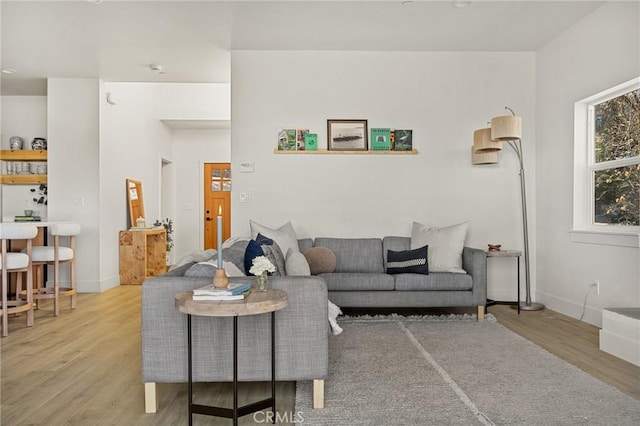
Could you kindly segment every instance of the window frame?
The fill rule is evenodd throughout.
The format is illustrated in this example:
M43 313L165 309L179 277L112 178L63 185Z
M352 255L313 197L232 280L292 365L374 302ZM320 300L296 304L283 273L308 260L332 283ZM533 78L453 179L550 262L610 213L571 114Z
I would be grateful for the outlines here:
M612 160L595 163L595 128L594 124L595 106L629 92L640 89L640 76L631 80L574 103L574 211L572 235L572 240L578 242L636 247L640 247L640 226L597 224L595 220L595 172L632 165L640 164L640 156L616 160Z

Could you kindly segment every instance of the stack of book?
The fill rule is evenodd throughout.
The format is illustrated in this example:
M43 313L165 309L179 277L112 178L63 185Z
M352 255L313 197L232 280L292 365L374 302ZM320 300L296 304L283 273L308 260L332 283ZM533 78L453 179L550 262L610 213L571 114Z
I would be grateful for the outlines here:
M15 216L14 219L15 222L37 222L41 221L41 217L39 216Z
M199 301L206 300L222 301L235 300L243 300L251 291L251 283L230 283L227 288L217 288L212 284L193 290L193 300Z

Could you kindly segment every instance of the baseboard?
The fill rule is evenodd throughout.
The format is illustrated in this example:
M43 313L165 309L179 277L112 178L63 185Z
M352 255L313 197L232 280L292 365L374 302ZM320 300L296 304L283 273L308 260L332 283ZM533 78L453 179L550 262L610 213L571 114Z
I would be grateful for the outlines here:
M612 309L603 309L603 326L600 332L600 349L635 365L640 366L640 319L632 315L628 315Z
M542 303L548 308L560 313L574 318L579 319L582 314L583 305L584 304L560 297L541 291L537 291L535 297L534 301ZM589 307L587 300L583 321L602 329L602 308Z

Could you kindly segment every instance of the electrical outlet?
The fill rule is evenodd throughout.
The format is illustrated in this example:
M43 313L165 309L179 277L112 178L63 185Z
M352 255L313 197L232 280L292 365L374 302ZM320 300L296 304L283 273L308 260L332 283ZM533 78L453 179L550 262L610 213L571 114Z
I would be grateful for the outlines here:
M600 284L599 280L594 280L592 284L591 285L595 290L595 294L598 295L600 295Z

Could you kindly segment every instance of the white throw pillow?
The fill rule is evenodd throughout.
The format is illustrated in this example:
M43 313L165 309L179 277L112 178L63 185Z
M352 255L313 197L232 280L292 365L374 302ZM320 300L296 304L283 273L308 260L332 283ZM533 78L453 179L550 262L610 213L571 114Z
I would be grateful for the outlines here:
M287 253L289 249L291 249L296 252L300 251L296 234L291 223L288 222L276 230L264 226L250 219L251 236L254 241L259 233L266 237L275 241L278 245L283 253Z
M428 245L428 258L429 272L442 272L467 273L462 267L462 255L468 226L468 222L441 228L429 227L414 221L411 236L411 249L415 249Z
M301 252L297 252L291 249L288 250L285 260L285 264L286 274L289 276L311 276L310 267L305 256Z

